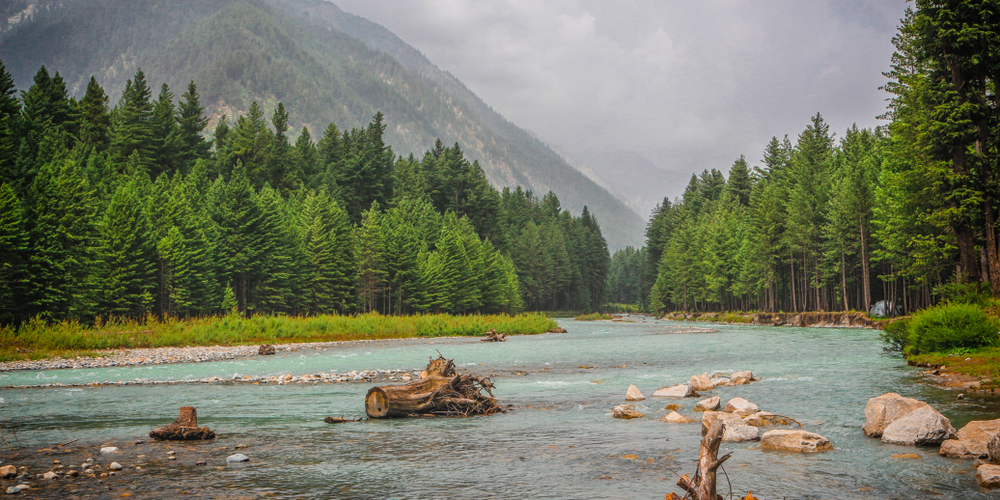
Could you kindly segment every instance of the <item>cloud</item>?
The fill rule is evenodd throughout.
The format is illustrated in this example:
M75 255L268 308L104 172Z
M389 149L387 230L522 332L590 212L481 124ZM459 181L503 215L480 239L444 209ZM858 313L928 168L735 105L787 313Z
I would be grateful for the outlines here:
M893 50L890 40L907 4L901 0L747 1L583 0L338 0L340 8L378 22L427 55L432 62L455 75L506 118L569 150L620 149L636 151L664 168L688 171L705 168L725 169L741 154L756 163L771 136L795 135L805 128L810 116L821 110L833 129L841 133L853 123L869 128L880 123L874 118L884 111L884 93L879 90ZM670 186L671 196L679 193L683 186Z

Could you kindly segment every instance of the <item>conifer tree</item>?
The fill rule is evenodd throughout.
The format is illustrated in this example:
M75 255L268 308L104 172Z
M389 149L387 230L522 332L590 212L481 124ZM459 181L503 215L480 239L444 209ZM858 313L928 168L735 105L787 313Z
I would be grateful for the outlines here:
M155 278L154 257L155 253L147 218L143 212L137 186L133 181L119 188L112 197L100 225L101 244L97 253L96 283L99 287L98 296L98 311L104 315L140 318L152 310Z
M153 104L151 100L151 91L146 82L144 73L139 68L133 78L126 82L126 87L118 104L112 114L111 143L110 147L113 158L119 162L123 162L133 154L137 152L141 165L151 165L154 147L152 123L153 115Z
M79 122L80 126L79 139L83 143L92 145L99 151L103 151L108 147L111 122L108 106L108 98L103 89L97 82L95 78L91 76L85 95L79 104Z
M152 158L151 173L154 178L161 173L172 174L180 170L183 164L182 151L185 146L178 123L178 117L173 102L174 96L167 85L163 84L157 99L154 104L150 121L151 133Z
M19 126L21 107L16 95L16 89L13 78L4 65L0 60L0 182L6 181L11 182L16 174L14 170L16 152L21 145L17 133Z
M5 183L0 183L0 325L10 325L23 318L23 299L27 277L24 264L27 247L27 235L25 230L22 207L13 188Z
M185 172L192 167L197 160L208 158L211 145L202 135L209 122L208 118L204 114L204 108L200 101L200 96L193 80L188 85L187 89L178 105L177 123L180 140L182 144L180 154Z

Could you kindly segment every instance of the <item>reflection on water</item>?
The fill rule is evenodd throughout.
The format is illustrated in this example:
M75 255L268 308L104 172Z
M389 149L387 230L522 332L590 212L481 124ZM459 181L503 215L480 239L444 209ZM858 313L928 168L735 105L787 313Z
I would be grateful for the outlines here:
M506 343L480 343L477 338L390 342L200 364L4 373L0 385L43 383L37 377L68 383L136 379L165 380L216 376L293 374L376 369L421 369L438 350L464 368L482 373L497 372L496 395L517 409L508 414L484 418L426 418L330 425L321 421L326 416L362 417L364 396L370 384L122 386L79 389L4 390L0 402L0 420L16 422L20 443L36 447L76 439L97 443L134 440L175 418L179 406L197 406L200 423L218 432L217 447L249 442L253 462L240 468L150 467L148 479L181 480L222 496L240 491L272 492L281 497L366 498L658 498L675 489L676 474L694 471L701 426L662 423L667 400L651 399L638 404L647 418L627 421L611 419L610 409L623 402L626 388L634 382L646 396L660 387L685 381L694 374L752 369L764 381L747 386L719 388L711 393L724 399L741 395L769 411L792 416L833 442L833 452L809 455L762 451L757 443L722 445L734 455L725 466L735 491L753 490L759 498L991 498L976 486L971 461L940 458L935 449L885 445L861 434L866 399L890 391L926 400L950 417L956 429L969 420L1000 417L993 401L955 400L953 394L918 384L915 371L896 357L884 355L876 331L720 326L717 333L668 333L673 322L622 323L561 321L570 333L510 338ZM920 453L920 460L893 459L891 454ZM694 400L684 400L680 412L691 417Z

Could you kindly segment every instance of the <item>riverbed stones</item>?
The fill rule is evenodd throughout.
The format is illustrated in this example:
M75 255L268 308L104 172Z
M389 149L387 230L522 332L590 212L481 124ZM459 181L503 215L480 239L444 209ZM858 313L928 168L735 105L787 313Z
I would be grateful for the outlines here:
M715 387L707 373L700 375L695 375L690 378L689 385L693 390L698 391L711 391Z
M780 450L804 453L808 453L828 451L833 449L832 444L824 437L818 434L802 430L786 430L780 429L765 432L761 437L761 449L767 449Z
M243 454L237 454L231 455L226 458L226 462L229 463L250 462L250 458Z
M894 421L883 431L881 440L887 443L905 445L919 445L938 444L955 436L956 432L946 417L928 405L917 409Z
M17 474L17 470L15 466L11 465L4 465L0 467L0 478L6 479L15 477Z
M956 432L956 438L943 441L939 452L942 455L954 458L964 458L971 459L988 456L987 446L991 438L1000 431L1000 419L981 421L971 421Z
M715 396L710 398L700 401L694 406L694 412L715 411L719 410L721 401L719 396Z
M682 424L691 423L695 422L695 421L680 414L675 411L671 411L671 412L659 420L664 422L673 423L678 423Z
M733 373L730 377L730 385L743 385L748 384L754 380L753 376L752 371L746 370L748 371L740 371Z
M755 404L741 397L735 397L728 401L723 410L726 412L733 413L742 417L748 416L760 411L759 407Z
M613 410L613 417L619 419L627 419L642 418L646 416L643 413L636 411L634 405L617 405Z
M976 471L976 481L982 486L986 488L995 488L1000 487L1000 465L990 464L983 464L978 467Z
M881 437L885 429L895 421L920 408L930 407L927 403L911 398L907 398L895 393L887 393L877 397L869 399L865 409L865 416L866 420L863 426L863 431L867 437Z
M634 385L630 385L627 390L626 397L625 396L626 401L641 401L645 400L645 398L638 388L638 387Z
M688 385L684 384L680 384L674 386L662 388L655 391L652 395L654 397L669 397L676 398L697 397L698 393Z

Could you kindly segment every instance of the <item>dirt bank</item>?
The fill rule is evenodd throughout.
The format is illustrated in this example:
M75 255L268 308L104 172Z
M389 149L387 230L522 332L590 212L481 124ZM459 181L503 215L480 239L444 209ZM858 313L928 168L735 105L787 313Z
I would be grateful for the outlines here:
M793 313L734 313L720 312L694 313L674 312L666 315L663 319L681 321L704 321L749 324L763 326L825 327L836 328L873 328L880 329L883 321L873 320L863 313L859 312L815 312Z

